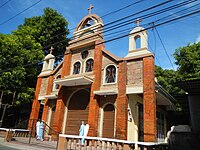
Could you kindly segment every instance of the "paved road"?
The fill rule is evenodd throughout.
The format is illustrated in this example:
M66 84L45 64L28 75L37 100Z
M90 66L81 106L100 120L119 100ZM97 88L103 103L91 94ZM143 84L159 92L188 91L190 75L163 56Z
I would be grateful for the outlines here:
M17 149L13 148L3 145L0 144L0 150L19 150Z

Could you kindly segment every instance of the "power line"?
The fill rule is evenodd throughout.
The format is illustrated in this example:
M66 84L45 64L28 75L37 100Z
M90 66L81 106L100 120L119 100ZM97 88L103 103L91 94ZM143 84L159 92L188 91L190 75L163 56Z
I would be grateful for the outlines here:
M64 41L66 40L61 40L63 41L59 41L55 43L53 43L53 45L55 45ZM49 47L49 46L46 47L42 48L45 49ZM51 45L50 46L52 46L52 43ZM24 47L27 48L29 47ZM149 15L148 13L147 15ZM127 30L126 28L125 30ZM112 34L114 34L113 32ZM104 30L104 32L105 32L105 31ZM118 30L118 32L119 32L119 31ZM109 35L109 34L108 33L108 35ZM110 35L111 35L111 34L110 33ZM106 34L106 36L107 36L107 35Z
M163 13L173 9L178 8L182 6L184 6L193 2L198 1L196 0L189 0L185 1L176 5L168 7L164 9L161 9L157 11L155 11L151 13L138 17L132 19L127 21L125 21L121 23L119 23L116 25L111 26L107 28L104 27L107 26L116 22L117 21L114 21L110 23L106 24L102 27L98 27L92 29L95 30L99 31L103 29L103 33L105 33L111 31L112 31L121 27L124 27L125 25L129 25L129 24L134 22L137 18L145 19L156 15L159 15L159 13ZM173 1L174 0L171 0L167 1L163 3L158 4L141 11L140 11L128 16L129 18L129 16L133 16L142 12L147 11L145 10L150 10L154 8L158 7L167 3L168 2ZM72 40L73 38L74 37L69 38ZM51 46L50 44L48 47ZM126 18L125 16L124 18ZM122 17L121 19L123 19ZM123 23L125 24L122 24Z
M41 2L43 0L40 0L38 1L25 9L22 11L18 13L12 17L8 19L1 23L0 22L0 26L6 23L15 18L29 9Z
M190 13L186 14L182 16L177 17L170 20L168 20L164 22L158 24L154 24L153 26L148 27L145 29L132 33L120 36L121 37L117 37L103 42L101 42L95 45L99 45L105 43L110 42L114 40L119 40L117 39L123 38L130 35L141 32L147 30L151 29L152 28L166 24L174 21L179 20L186 17L199 13L200 13L200 10L196 11L194 11ZM150 23L153 24L153 22Z
M141 0L137 1L128 5L121 8L108 13L102 16L101 16L98 18L97 19L103 18L108 16L109 15L113 14L125 9L130 7L136 4L140 3L144 1L147 1L145 0ZM76 29L76 27L69 29L69 31Z
M9 0L7 1L0 6L0 8L1 8L11 1L13 0Z
M52 44L45 47L42 48L44 49L51 47L50 46L58 44L67 40L69 39L64 39L64 40L56 42ZM105 35L106 36L112 35L116 33L120 34L118 33L120 32L124 32L129 29L132 29L130 28L123 30L112 33ZM29 48L27 47L23 48L25 49ZM143 15L146 16L150 14L145 14L147 15ZM59 35L62 33L57 34ZM31 47L30 45L29 47ZM154 13L155 13L155 12L154 11ZM105 31L104 32L105 34ZM116 37L116 36L115 35L115 37ZM36 49L36 51L37 51L37 50ZM62 56L62 55L61 54L61 56ZM58 57L59 57L59 56L58 55Z
M124 27L124 26L134 22L134 20L138 18L139 17L133 18L135 19L128 20L128 24L127 21L122 22L122 23L120 23L116 24L120 26L118 26L114 25L107 28L104 27L107 26L116 22L130 17L141 13L155 8L166 4L172 1L175 1L173 0L169 0L167 1L166 1L162 3L157 4L151 7L147 7L149 8L143 10L130 15L114 21L109 23L105 24L103 28L102 27L98 27L94 28L94 30L99 29L99 30L103 29L104 30L103 33L111 31L120 27ZM189 4L195 1L198 1L196 0L188 0L186 1L185 1L176 5L168 7L163 10L164 9L159 10L159 12L157 11L155 11L152 13L141 16L139 18L145 19L152 16L157 15L160 13L163 13L170 10L166 10L168 9L172 10L173 9L178 8L185 5ZM56 37L65 33L67 32L63 32L61 33L60 33L56 35L51 37L52 38ZM46 46L47 47L53 46L51 45L53 44ZM69 39L73 39L73 36L69 38ZM126 24L121 24L124 23ZM44 47L43 49L45 49ZM110 28L112 29L109 29Z
M170 58L168 53L164 44L158 31L156 27L155 26L155 30L161 43L164 50L167 56L167 58L168 58L173 69L175 70L174 66Z
M200 3L198 3L196 4L181 10L173 13L164 17L154 21L155 22L160 22L158 21L163 20L172 16L175 15L179 14L181 12L188 11L192 11L189 9L196 7L200 5ZM200 9L198 8L196 9L194 10L196 10Z
M118 12L125 9L130 7L136 4L140 3L144 1L147 1L145 0L141 0L137 1L126 6L114 11L100 17L101 18L103 18L107 16Z
M171 10L187 5L192 3L198 0L188 0L183 2L182 2L176 5L171 6L163 9L163 8L161 9L148 14L137 17L131 19L117 24L112 26L105 29L104 27L104 31L104 32L119 28L120 27L124 27L125 25L129 25L129 24L134 22L137 18L144 19L157 15L161 15L159 14L164 13ZM156 8L154 6L147 9L149 9L152 8L150 9ZM106 25L103 26L105 27L106 26L110 24L106 24ZM136 13L134 14L136 14L140 13L138 12ZM132 16L134 15L133 13Z
M143 10L130 15L119 19L106 24L105 24L103 28L104 28L105 31L105 27L115 23L123 20L131 17L139 14L144 12L158 7L166 4L172 1L175 1L173 0L168 0L168 1L161 3L158 4L151 7L147 7L149 8ZM94 30L98 29L102 29L102 27L98 27L94 28ZM54 36L52 37L54 37L58 36L56 35ZM110 28L113 26L109 27ZM64 31L63 34L65 33ZM132 22L134 22L133 20ZM60 34L62 34L61 32Z
M123 38L130 35L141 32L147 30L152 29L150 28L154 28L168 23L178 20L179 20L186 17L199 13L200 13L200 10L196 11L194 11L190 13L174 18L170 20L168 20L164 22L157 24L155 24L145 29L143 29L139 31L133 33L127 34L114 38L111 39L106 41L101 42L97 44L94 45L99 45L105 43L111 42L112 41L117 40L121 38ZM43 63L42 62L38 62L34 64L30 64L22 65L23 66L30 66L35 65L39 63ZM4 70L3 69L0 73L5 72L7 70L12 70L12 68L9 69ZM60 56L56 56L56 57L65 56L63 55L58 55Z

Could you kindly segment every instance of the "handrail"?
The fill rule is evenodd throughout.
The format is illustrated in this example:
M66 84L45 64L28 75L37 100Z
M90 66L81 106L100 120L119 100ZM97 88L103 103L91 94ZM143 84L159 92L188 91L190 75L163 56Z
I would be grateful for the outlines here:
M37 121L35 122L39 121L43 122L45 126L46 126L58 135L62 132L59 132L50 127L47 123L41 120L37 119L28 119L30 120Z
M59 136L60 132L56 131L50 127L47 123L41 120L37 119L29 119L29 121L33 121L30 134L29 141L29 145L31 141L32 132L34 127L33 128L34 120L36 124L37 121L40 121L44 123L44 126L46 126L55 133L56 133L57 137L57 141L56 150L58 148ZM47 132L46 133L48 132L44 129L43 131Z

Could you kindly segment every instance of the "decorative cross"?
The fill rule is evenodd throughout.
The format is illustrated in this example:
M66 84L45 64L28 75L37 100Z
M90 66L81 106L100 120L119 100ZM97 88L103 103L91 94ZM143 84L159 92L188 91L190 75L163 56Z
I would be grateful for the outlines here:
M50 50L50 54L52 54L53 49L54 49L52 45L51 48L48 50Z
M139 18L133 23L137 24L138 28L140 26L140 22L141 22L143 21Z
M92 13L92 9L95 7L90 4L90 7L88 8L89 12L90 15Z

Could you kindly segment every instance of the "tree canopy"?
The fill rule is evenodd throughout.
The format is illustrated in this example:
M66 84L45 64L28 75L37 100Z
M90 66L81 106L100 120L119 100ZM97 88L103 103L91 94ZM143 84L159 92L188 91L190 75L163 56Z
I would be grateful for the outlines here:
M155 70L155 77L156 77L158 82L166 91L172 95L182 94L183 92L184 91L179 88L175 86L175 84L177 81L178 76L177 72L171 69L162 69L162 68L158 66L154 66L156 67Z
M5 92L4 93L4 97L5 96L14 92L17 92L16 101L17 104L21 104L19 103L24 102L30 101L32 97L32 93L34 90L33 88L29 86L29 81L33 81L33 77L38 76L36 75L37 71L37 68L32 66L33 65L28 66L27 64L34 64L43 59L44 55L44 54L39 43L36 43L35 41L31 36L27 35L23 38L25 39L23 41L22 38L15 35L6 35L0 34L0 50L1 48L0 55L0 89ZM28 48L30 49L25 49L23 45L30 45L32 46ZM2 103L10 103L8 99L4 98L4 102Z
M50 51L48 50L52 45L56 49L52 52L56 56L63 55L68 42L67 38L68 32L68 23L63 16L56 11L51 8L46 8L43 15L25 19L24 24L18 26L18 28L10 34L5 35L0 33L0 91L4 91L3 99L3 103L11 103L11 98L5 98L7 95L15 93L15 104L19 105L23 103L29 102L33 100L33 95L38 73L41 66L40 62L44 59L44 56ZM57 62L61 60L62 56L57 57Z
M37 43L40 43L45 53L45 55L49 53L50 46L54 46L55 50L54 49L53 53L56 57L56 62L61 60L66 49L68 42L67 36L69 33L68 27L68 23L64 17L55 10L49 7L44 9L44 14L40 16L36 16L31 18L25 18L24 23L24 24L18 26L18 29L14 31L13 32L14 35L22 36L23 38L23 34L28 34L34 38Z
M159 84L165 88L169 93L173 95L182 94L185 92L176 86L176 83L182 81L197 79L200 79L200 42L197 43L189 44L187 46L176 49L174 53L175 63L178 67L176 71L175 70L171 70L163 69L160 67L156 66L156 70L155 75L157 79Z
M200 79L200 42L196 43L186 45L188 46L182 47L181 47L175 50L174 57L176 61L175 64L178 65L178 69L177 72L179 76L179 80L186 81L184 80Z

